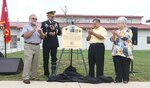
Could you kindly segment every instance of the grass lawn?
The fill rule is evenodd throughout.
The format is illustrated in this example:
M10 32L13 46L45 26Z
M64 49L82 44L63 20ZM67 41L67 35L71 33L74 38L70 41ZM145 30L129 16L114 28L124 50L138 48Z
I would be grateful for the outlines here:
M150 50L136 50L138 51L134 51L134 56L133 67L133 71L138 73L130 74L130 80L133 81L150 81ZM112 76L114 79L114 76L115 78L114 67L111 55L111 51L107 50L105 53L105 62L104 75L108 76ZM77 71L83 75L85 75L85 71L82 61L81 55L80 54L76 55L78 54L73 54L73 59L72 57L73 61L73 67L76 67ZM62 59L58 68L58 73L62 73L64 70L66 68L70 65L70 61L69 54L65 54L64 52ZM22 73L18 74L12 75L0 75L0 80L22 80ZM38 78L41 80L46 80L48 79L44 76L43 75L43 63L42 52L41 50L40 57L40 62L38 70ZM12 53L7 55L7 57L16 57L23 58L23 53L22 51L20 52ZM83 53L86 64L87 70L88 68L88 62L87 58L88 54L87 55L87 50L83 50ZM58 52L58 59L59 59L61 51L60 49ZM77 50L74 50L74 52L77 52Z

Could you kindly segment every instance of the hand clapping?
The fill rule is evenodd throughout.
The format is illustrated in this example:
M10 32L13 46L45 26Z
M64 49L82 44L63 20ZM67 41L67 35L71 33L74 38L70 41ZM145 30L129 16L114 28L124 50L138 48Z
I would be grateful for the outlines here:
M114 35L117 35L117 31L113 30L110 32Z
M55 32L49 32L49 35L54 36L55 34Z
M93 34L93 30L92 29L88 29L88 34L91 35Z

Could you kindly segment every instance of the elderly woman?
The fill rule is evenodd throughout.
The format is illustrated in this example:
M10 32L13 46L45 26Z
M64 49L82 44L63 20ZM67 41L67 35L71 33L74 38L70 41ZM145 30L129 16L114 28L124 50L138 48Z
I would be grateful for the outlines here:
M113 30L111 31L112 35L113 36L109 39L113 42L112 52L113 60L115 69L116 77L114 82L117 83L124 81L122 82L124 83L128 83L129 79L129 72L130 62L132 58L133 60L132 51L132 33L131 28L130 30L127 26L127 18L123 17L119 17L117 21L117 25L119 29L117 30Z

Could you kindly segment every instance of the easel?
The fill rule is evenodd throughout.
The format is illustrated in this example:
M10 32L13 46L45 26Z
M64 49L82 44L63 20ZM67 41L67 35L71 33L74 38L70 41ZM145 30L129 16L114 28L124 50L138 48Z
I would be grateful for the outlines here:
M130 29L131 29L133 34L132 38L132 42L133 46L132 49L133 59L134 57L134 45L137 45L138 41L137 43L138 38L137 40L138 36L138 28L134 27L130 27ZM130 69L130 73L134 75L134 73L139 73L134 71L133 70L133 60L131 60Z
M57 75L57 71L62 58L62 56L64 53L68 54L69 53L70 59L70 66L72 66L72 58L73 54L77 54L78 57L78 54L81 54L82 60L84 62L82 62L84 66L85 70L85 74L87 77L87 70L85 62L82 51L82 49L78 49L77 49L77 52L73 52L73 48L69 49L69 52L66 52L65 53L65 48L63 48L60 55L56 68L56 73ZM78 50L80 51L79 53Z
M130 68L130 72L132 75L136 75L133 73L139 73L132 70L134 69L133 66L134 68L133 64L133 60L131 60ZM134 52L132 50L133 56L134 58ZM134 49L134 46L133 47Z

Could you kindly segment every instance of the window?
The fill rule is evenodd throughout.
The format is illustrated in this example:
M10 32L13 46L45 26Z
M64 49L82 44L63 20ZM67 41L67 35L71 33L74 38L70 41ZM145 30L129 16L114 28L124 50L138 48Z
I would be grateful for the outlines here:
M110 18L110 23L115 23L115 19L114 18Z
M10 48L17 48L17 35L11 35L11 39Z
M128 19L128 22L126 23L132 23L132 19Z
M147 44L150 44L150 36L148 36L147 39Z
M85 19L85 23L90 23L90 19Z

